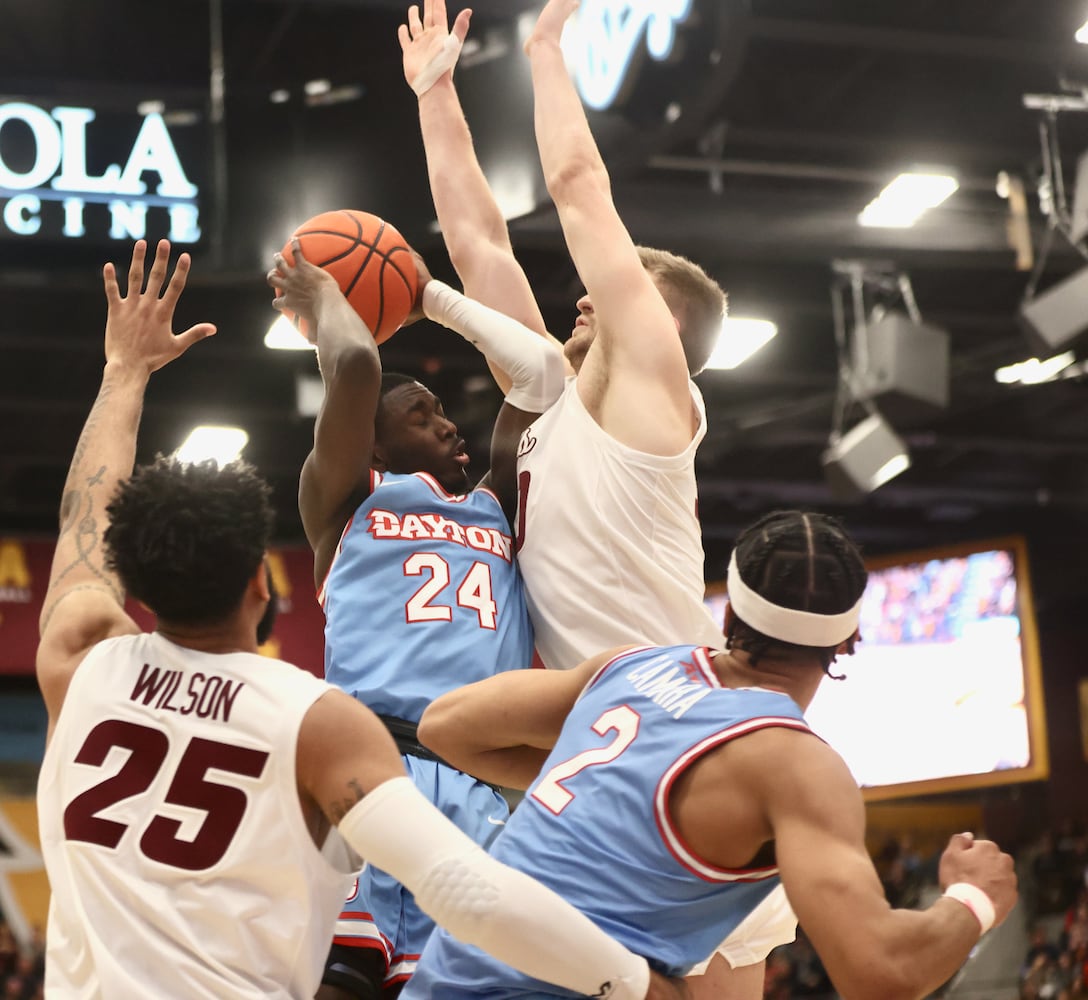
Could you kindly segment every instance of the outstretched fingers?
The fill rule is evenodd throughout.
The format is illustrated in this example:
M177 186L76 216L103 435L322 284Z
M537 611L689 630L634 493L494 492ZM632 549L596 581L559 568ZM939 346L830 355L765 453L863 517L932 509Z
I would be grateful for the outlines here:
M171 315L182 292L186 286L188 274L191 266L191 259L189 253L183 253L179 258L161 301L167 311L167 315ZM165 271L165 258L163 262L162 273L157 274L158 265L163 243L161 242L148 286L150 293L157 279L160 285ZM167 255L170 250L167 244ZM155 287L155 295L159 289Z
M115 265L110 261L103 266L103 281L104 289L107 300L108 308L113 309L122 301L118 284Z
M463 44L467 36L469 28L472 11L470 8L464 8L456 17L451 33Z
M155 254L145 290L145 294L153 298L157 298L161 292L165 279L168 266L171 247L169 242L164 239L157 243Z
M184 353L194 344L216 334L218 328L213 324L207 322L195 324L183 332L175 336L174 340L178 356Z
M414 39L420 35L424 29L421 21L419 7L413 4L409 7L408 16L408 26L411 37Z
M126 290L126 297L140 293L143 286L144 268L147 243L143 240L139 240L134 244L128 275L128 282Z

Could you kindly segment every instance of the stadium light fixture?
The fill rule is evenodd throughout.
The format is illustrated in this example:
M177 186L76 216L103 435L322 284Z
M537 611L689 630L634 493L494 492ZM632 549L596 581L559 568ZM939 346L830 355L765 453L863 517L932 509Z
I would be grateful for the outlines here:
M827 481L835 498L844 501L860 500L909 468L911 461L906 444L878 413L873 413L845 434L832 442L822 455L821 461Z
M959 188L958 181L952 176L944 174L907 172L899 175L859 214L858 221L863 227L906 228L913 226L924 213L942 203Z
M721 333L705 368L728 370L734 369L753 355L777 334L777 325L769 320L737 317L727 317L723 320Z
M267 348L279 350L314 350L316 346L308 342L305 338L287 317L281 314L276 319L269 328L264 338L264 344Z
M174 455L178 460L187 463L196 463L211 459L222 465L227 464L239 457L249 438L248 433L241 428L225 426L202 425L194 428Z
M1067 351L1044 360L1034 357L1022 362L1000 368L995 371L994 376L996 381L1003 384L1040 384L1054 380L1075 361L1074 351Z

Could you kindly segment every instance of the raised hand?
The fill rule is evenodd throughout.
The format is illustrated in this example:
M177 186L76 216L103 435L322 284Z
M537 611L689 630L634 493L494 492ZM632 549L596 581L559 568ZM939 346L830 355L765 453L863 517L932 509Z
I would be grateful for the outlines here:
M536 42L552 42L559 44L565 24L580 4L577 0L549 0L540 15L532 32L526 41L524 47L526 53Z
M412 5L408 10L407 24L399 25L398 36L403 55L403 68L406 81L420 96L447 72L452 73L467 33L472 11L466 8L457 15L451 32L448 27L445 0L424 0L422 19L418 5Z
M294 313L303 321L299 329L311 343L316 343L317 314L319 301L324 294L341 294L338 284L332 275L308 261L303 254L299 237L293 237L291 243L293 266L279 252L274 255L274 267L267 273L267 283L278 292L272 303L277 311Z
M121 296L114 263L107 263L103 269L103 279L108 308L105 336L106 363L130 364L143 369L150 374L182 355L195 343L215 334L216 328L212 323L197 323L176 336L172 331L175 307L185 286L191 262L187 252L180 256L164 293L162 291L168 268L170 245L165 239L160 241L144 288L144 274L147 243L141 239L135 244L130 263L126 294Z

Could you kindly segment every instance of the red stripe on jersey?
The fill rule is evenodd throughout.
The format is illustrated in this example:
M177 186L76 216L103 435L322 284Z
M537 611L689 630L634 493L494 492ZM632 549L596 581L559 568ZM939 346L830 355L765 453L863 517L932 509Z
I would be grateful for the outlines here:
M718 867L697 856L683 839L673 825L668 810L669 794L677 778L701 756L734 739L765 728L789 728L811 733L804 721L788 717L757 717L730 727L706 738L687 750L665 772L657 786L654 803L655 819L662 841L679 864L704 881L715 882L745 882L760 881L778 873L777 867L750 869L729 869Z
M448 492L433 476L428 473L420 471L412 474L429 486L438 497L449 502L458 503L463 503L468 498L469 494L456 495Z
M351 948L366 949L380 951L387 961L388 950L382 941L378 939L370 937L350 937L334 936L333 940L333 944Z
M707 647L697 647L694 651L694 659L695 663L703 673L711 686L719 688L722 686L716 674L713 669L711 661L716 652Z

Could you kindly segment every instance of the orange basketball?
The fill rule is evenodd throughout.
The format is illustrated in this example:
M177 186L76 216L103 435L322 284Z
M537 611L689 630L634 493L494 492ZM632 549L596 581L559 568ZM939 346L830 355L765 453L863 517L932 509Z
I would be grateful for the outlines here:
M298 237L306 260L322 268L335 278L341 290L379 344L388 339L403 323L416 300L418 279L410 248L396 228L373 214L352 210L338 210L319 214L299 226L292 235ZM305 322L286 309L283 313L305 333ZM294 258L289 239L282 252L286 260L293 265Z

